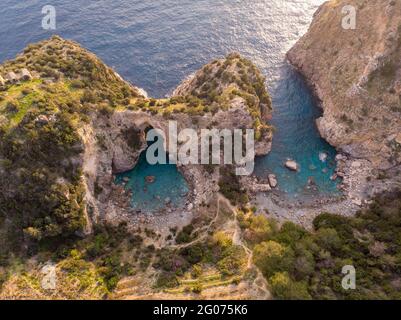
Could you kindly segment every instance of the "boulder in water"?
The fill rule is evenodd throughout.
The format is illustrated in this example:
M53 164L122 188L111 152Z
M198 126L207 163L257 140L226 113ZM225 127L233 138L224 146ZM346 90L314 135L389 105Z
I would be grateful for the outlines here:
M311 186L316 186L316 183L314 177L309 177L308 180L308 185Z
M308 180L306 188L308 190L318 191L318 188L315 180L314 177L309 177Z
M299 167L298 163L296 161L292 160L287 160L285 164L285 167L292 171L298 171Z
M321 162L326 162L326 161L328 157L327 153L323 152L320 152L319 154L319 158Z
M129 177L123 177L123 182L127 183L131 180L130 179Z

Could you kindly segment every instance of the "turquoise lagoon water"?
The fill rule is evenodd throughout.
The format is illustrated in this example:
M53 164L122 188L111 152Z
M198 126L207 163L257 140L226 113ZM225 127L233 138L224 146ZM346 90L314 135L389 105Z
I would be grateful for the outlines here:
M302 197L308 177L313 177L321 194L330 195L336 192L336 183L328 179L333 171L334 150L318 136L314 121L319 114L319 110L304 82L285 60L285 53L306 31L317 8L325 0L168 0L109 0L97 1L27 0L23 1L1 0L0 5L0 62L13 57L29 43L48 38L54 33L76 41L94 52L126 79L143 88L153 97L162 97L169 93L187 76L214 58L223 56L233 51L239 52L256 63L267 77L267 84L275 106L273 122L276 128L272 153L257 160L256 173L263 177L272 172L277 174L280 187L290 197ZM154 202L155 197L165 198L169 197L178 204L182 201L171 194L179 195L186 186L182 178L173 166L150 166L142 160L130 174L131 187L134 191L133 205L138 208L149 208L160 205ZM57 9L57 31L46 31L41 28L42 6L52 4ZM288 157L300 162L301 170L298 174L289 172L282 165ZM155 184L144 189L144 177L148 174L157 176ZM328 160L324 163L319 160L319 152L327 152Z
M331 177L334 173L336 165L335 161L336 151L321 138L314 122L316 118L320 116L320 111L316 106L316 102L310 93L303 78L290 69L286 69L290 75L282 78L280 85L275 88L273 98L273 103L275 107L274 117L272 121L277 130L274 134L272 150L268 156L256 159L255 173L259 176L264 176L268 173L273 173L277 175L279 183L279 189L291 198L302 198L306 195L318 195L323 196L338 195L337 182L332 182ZM284 165L286 159L294 159L299 165L299 172L289 171ZM308 188L308 180L313 180L317 188Z
M163 165L149 165L146 159L146 154L144 151L140 157L138 163L134 169L128 172L117 175L116 182L119 183L123 183L124 177L128 177L130 181L126 184L126 188L132 191L133 195L131 202L132 207L137 210L158 211L166 206L166 200L176 207L183 207L185 204L185 200L189 190L185 180L178 170L176 166L171 164ZM154 177L155 181L152 184L146 181L146 177Z

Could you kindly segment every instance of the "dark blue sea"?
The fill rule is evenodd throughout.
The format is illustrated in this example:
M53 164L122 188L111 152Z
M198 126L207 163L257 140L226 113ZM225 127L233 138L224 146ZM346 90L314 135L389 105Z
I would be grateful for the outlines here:
M285 61L285 53L306 31L317 8L325 0L151 0L103 0L99 1L77 0L64 1L58 0L0 0L0 61L12 58L28 44L57 34L76 41L95 53L126 79L147 91L150 96L162 97L170 93L187 76L212 59L237 51L253 61L267 77L267 85L273 98L274 108L273 124L276 128L272 152L267 156L257 160L256 173L262 177L274 172L278 177L280 189L290 197L302 197L309 177L313 177L321 194L329 195L337 192L336 183L330 180L334 167L335 150L320 138L314 123L320 112L304 81ZM170 168L147 168L129 173L138 182L148 170L167 177L158 180L159 184L153 195L163 199L170 196L167 182L176 180L179 175L177 171ZM44 5L54 5L57 13L57 31L43 30L41 25L42 15L41 10ZM282 166L287 157L300 162L300 173L292 173ZM133 202L138 204L138 199L145 197L138 185L138 191L134 196ZM329 154L326 162L319 161L320 152Z

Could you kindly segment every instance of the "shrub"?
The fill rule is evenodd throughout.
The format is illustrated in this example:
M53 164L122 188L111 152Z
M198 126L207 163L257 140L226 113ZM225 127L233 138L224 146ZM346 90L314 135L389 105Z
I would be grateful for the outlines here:
M179 283L178 282L176 275L173 273L165 272L161 272L157 278L156 282L156 286L159 288L172 288L178 286Z
M193 239L193 237L191 236L194 229L195 228L191 225L187 225L177 234L176 238L176 242L177 244L188 243L192 241Z
M17 113L19 109L19 103L17 101L13 100L11 101L9 101L6 105L6 109L5 107L6 112L11 113Z

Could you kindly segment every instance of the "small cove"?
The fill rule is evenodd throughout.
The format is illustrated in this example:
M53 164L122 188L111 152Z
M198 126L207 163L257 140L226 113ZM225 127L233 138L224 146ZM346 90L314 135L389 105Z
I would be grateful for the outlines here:
M272 94L275 110L272 123L277 129L273 138L272 150L268 156L256 158L255 172L257 176L264 177L269 173L275 174L278 180L280 193L286 196L289 200L293 200L317 196L322 197L336 196L340 194L337 188L339 180L332 181L331 178L335 172L336 165L335 160L336 150L320 137L315 121L321 114L318 104L303 79L291 66L287 65L284 69L285 76L281 78L280 82L273 90ZM287 159L295 160L300 168L298 172L293 172L285 168L284 164Z
M123 184L126 190L128 190L132 193L131 202L131 206L137 210L149 212L157 212L168 206L175 208L184 208L189 191L188 186L183 176L178 170L176 165L172 164L166 164L162 165L158 164L154 165L149 164L146 158L146 150L141 153L135 168L127 172L117 174L115 182L118 184Z

